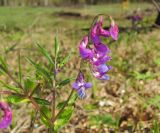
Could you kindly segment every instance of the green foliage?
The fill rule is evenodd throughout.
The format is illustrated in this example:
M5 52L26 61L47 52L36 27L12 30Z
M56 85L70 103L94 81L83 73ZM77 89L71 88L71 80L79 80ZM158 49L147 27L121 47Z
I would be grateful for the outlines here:
M65 57L64 58L60 63L59 66L61 68L69 61L71 54L72 53L69 54Z
M157 95L147 100L146 105L147 103L147 106L153 105L159 109L160 109L160 95Z
M89 111L97 109L97 106L92 104L88 104L84 106L84 109Z
M39 74L47 80L50 81L48 82L52 84L52 77L50 73L47 69L47 68L42 67L42 65L38 64L31 60L32 59L27 58L30 63L34 66L38 74Z
M3 73L8 70L8 68L5 58L4 58L0 56L0 72Z
M35 83L34 79L32 79L28 77L24 80L24 87L27 91L30 90L34 90L34 89L36 86L36 81Z
M22 76L21 63L20 51L19 50L18 59L18 67L19 69L18 74L20 85L22 81Z
M75 94L73 95L72 96L68 102L67 106L68 105L69 106L73 106L75 102L76 101L78 96L77 97L77 93L73 93ZM65 105L66 101L62 101L64 102L59 102L56 108L59 109L60 109Z
M46 106L42 106L41 109L41 111L45 113L45 114L48 118L51 118L51 112ZM44 116L44 115L41 115L40 118L43 123L48 127L50 127L50 123L48 121Z
M0 80L0 82L3 86L4 87L15 92L19 93L21 91L20 88L16 87L12 85L7 84L9 83L4 83L4 82Z
M60 129L61 128L67 123L68 123L71 117L74 110L74 107L73 106L69 106L64 109L64 110L55 122L55 132L58 133L58 132Z
M68 78L64 80L63 80L58 83L58 87L64 86L70 83L70 81L74 78Z
M157 120L155 120L153 124L153 126L151 130L151 133L160 133L160 128Z
M54 49L55 57L56 58L57 58L59 51L59 43L57 37L55 37Z
M101 126L99 125L104 124L105 124L112 127L117 127L119 120L118 119L114 119L110 114L105 114L103 115L91 115L90 117L90 121L91 125Z
M144 80L153 79L154 77L153 73L150 72L142 73L135 71L133 74L134 77L138 80Z
M160 66L160 58L158 58L154 60L155 64L159 66Z
M43 105L51 105L51 103L47 100L39 98L35 98L34 96L34 99L38 104Z
M45 56L43 57L47 57L46 58L49 62L50 64L54 66L54 61L53 61L51 56L47 50L37 43L37 47L38 45L39 51Z
M17 104L21 102L26 102L30 100L21 96L15 95L11 95L6 98L7 102L15 104Z

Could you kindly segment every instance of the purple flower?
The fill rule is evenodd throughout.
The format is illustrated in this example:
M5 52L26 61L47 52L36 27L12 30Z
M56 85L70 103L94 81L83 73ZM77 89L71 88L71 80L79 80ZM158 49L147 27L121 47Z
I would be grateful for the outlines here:
M78 95L81 99L84 99L86 96L85 90L92 87L92 84L89 82L85 82L84 80L84 76L82 72L79 72L79 73L76 80L72 85L73 88L77 91Z
M4 115L0 123L0 128L6 128L11 124L12 120L12 112L10 108L6 103L0 102L0 108L4 113Z
M97 66L103 64L108 61L111 60L111 57L109 56L105 53L97 51L94 51L94 57L90 60L91 64L92 64Z
M111 20L111 26L109 30L111 37L115 40L119 39L118 38L119 31L118 26L118 24L117 26L112 18L110 18Z
M87 48L88 42L88 36L84 36L83 40L80 42L79 48L80 54L83 59L89 59L93 57L93 53L91 49Z
M111 66L107 66L106 64L102 64L98 66L93 66L92 71L93 75L97 78L101 80L109 80L109 78L106 74L111 68Z

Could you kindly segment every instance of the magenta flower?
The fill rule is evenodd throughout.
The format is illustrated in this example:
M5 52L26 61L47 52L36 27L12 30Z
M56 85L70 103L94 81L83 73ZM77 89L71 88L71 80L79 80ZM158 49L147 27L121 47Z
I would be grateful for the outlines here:
M72 85L73 88L77 91L78 95L81 99L84 99L86 96L85 90L92 87L92 84L89 82L85 82L84 80L84 76L82 72L79 72L79 73L76 80Z
M92 71L93 75L98 79L103 80L109 80L109 77L105 74L113 67L109 66L105 65L107 64L103 64L98 66L93 66Z
M117 26L112 18L113 17L109 17L111 21L111 24L109 30L103 29L103 19L101 16L100 18L92 27L90 31L89 36L85 36L81 42L79 46L79 49L81 57L89 62L91 66L93 75L97 78L101 80L108 80L109 78L106 74L111 68L111 66L107 66L106 63L111 60L111 57L107 54L111 52L107 45L103 44L101 41L101 37L106 37L106 38L110 37L114 40L117 40L118 38L119 31L118 26ZM85 86L84 77L81 74L80 73L76 81L72 86L72 87L76 89L80 97L85 97L85 91L86 87ZM92 44L89 47L88 45L90 39ZM81 78L79 77L83 77L84 78ZM82 79L84 80L79 80ZM79 89L80 88L82 89Z
M89 59L93 57L93 53L91 49L87 48L88 42L88 36L85 36L81 42L80 43L79 48L80 54L83 59Z
M98 66L99 65L103 64L108 61L111 60L111 57L109 56L105 53L97 51L94 51L94 56L90 61L91 64L94 65Z
M111 23L111 26L109 30L110 32L111 37L115 40L119 39L118 38L118 36L119 30L117 25L113 23L112 25Z
M103 19L104 18L100 17L100 20L92 27L90 35L91 39L94 44L99 44L101 43L100 38L100 36L106 37L107 38L111 36L114 40L117 40L118 38L118 32L119 34L118 26L117 26L111 16L110 18L111 22L111 26L110 26L109 30L107 30L103 29Z
M6 128L11 124L12 120L12 112L10 108L6 103L0 102L0 108L4 113L4 115L0 123L0 128Z

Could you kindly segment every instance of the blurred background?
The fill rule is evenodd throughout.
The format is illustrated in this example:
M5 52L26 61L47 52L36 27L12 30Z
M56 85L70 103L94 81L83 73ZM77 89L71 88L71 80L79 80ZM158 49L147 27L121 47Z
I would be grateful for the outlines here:
M108 14L112 16L119 27L119 37L117 41L112 41L108 39L103 40L112 51L111 55L112 59L109 63L113 68L108 73L110 80L106 82L97 80L90 75L87 76L88 81L93 81L93 88L87 91L88 97L84 100L78 100L75 106L75 111L70 121L70 123L61 129L61 133L112 133L116 132L139 133L159 133L160 129L160 61L160 34L159 30L160 20L159 14L160 5L158 0L0 0L0 55L6 58L11 70L15 76L17 76L18 68L18 53L21 52L22 72L23 78L35 76L33 66L26 61L26 57L30 57L35 61L39 63L46 63L45 59L39 52L35 44L38 42L51 53L53 52L54 37L57 35L60 42L60 47L63 57L68 54L72 55L64 70L59 74L59 78L62 79L69 76L76 76L79 66L77 65L80 60L77 47L83 36L87 34L94 17L98 14ZM11 127L0 132L4 133L28 133L31 125L32 118L30 115L32 113L32 106L28 104L12 105L14 115L14 119ZM38 133L47 132L46 128L42 126L42 123L35 121L33 132ZM71 87L68 85L58 91L63 96L57 100L61 101L66 99ZM0 75L0 79L12 84L13 83L2 75ZM109 22L108 20L104 22L104 28L109 28ZM1 96L2 100L5 96ZM2 84L1 87L5 88Z

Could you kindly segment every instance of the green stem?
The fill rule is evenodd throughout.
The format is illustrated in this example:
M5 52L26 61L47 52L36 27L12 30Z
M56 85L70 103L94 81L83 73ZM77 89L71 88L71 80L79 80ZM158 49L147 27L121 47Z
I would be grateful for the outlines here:
M73 88L69 96L61 109L57 114L54 119L53 122L53 124L56 120L64 110L66 106L67 106L69 101L73 94L74 91Z

